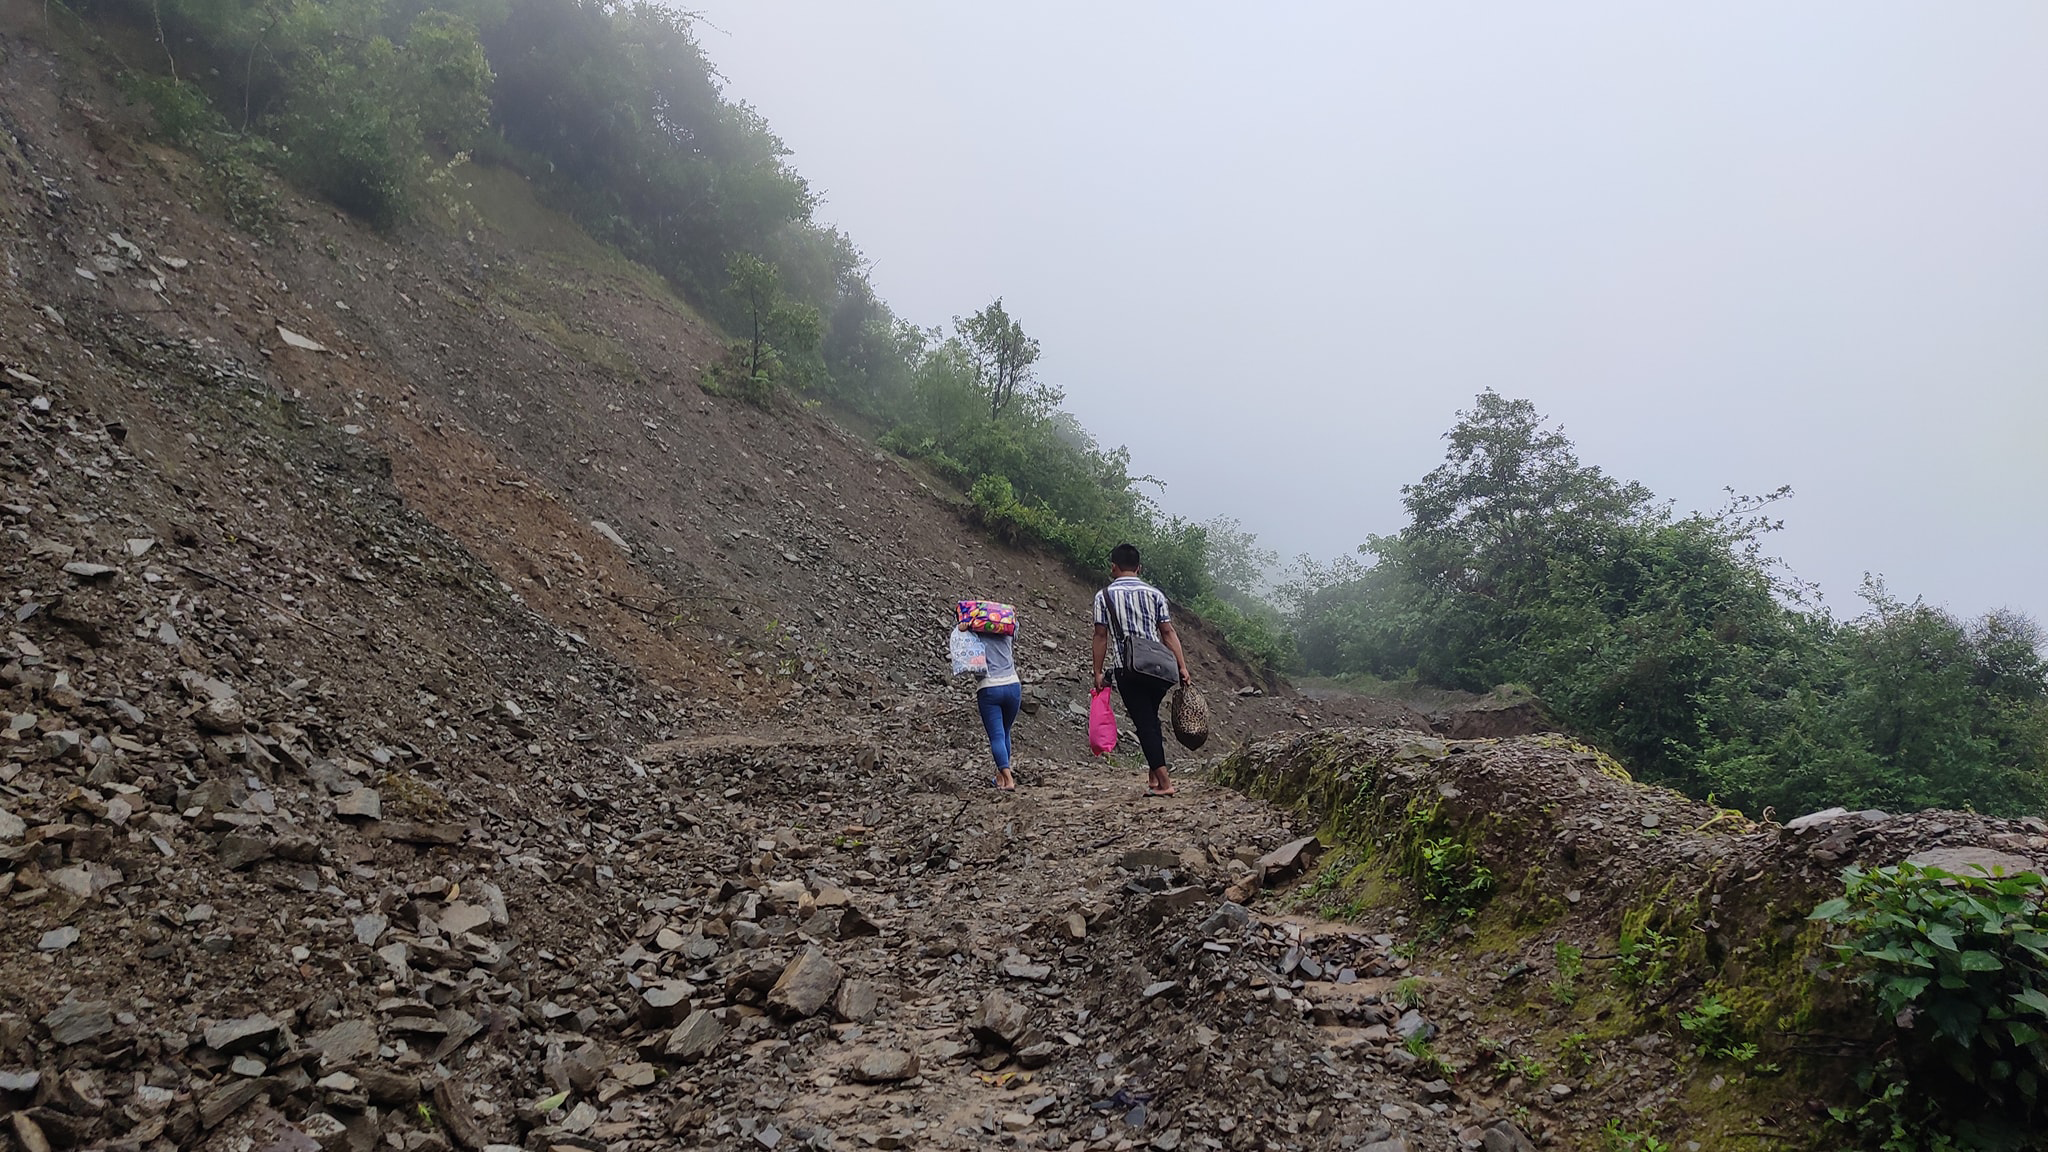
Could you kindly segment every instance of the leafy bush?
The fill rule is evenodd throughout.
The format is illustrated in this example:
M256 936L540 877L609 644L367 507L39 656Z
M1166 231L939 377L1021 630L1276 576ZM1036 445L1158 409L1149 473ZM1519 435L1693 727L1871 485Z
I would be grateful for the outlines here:
M339 207L383 228L396 223L406 212L408 181L427 159L420 141L418 109L400 98L401 80L398 49L387 39L376 37L341 51L311 53L294 73L278 132L291 178Z
M1904 863L1871 871L1852 866L1844 871L1845 894L1816 908L1810 918L1832 925L1848 938L1833 944L1838 964L1871 993L1882 1027L1896 1034L1898 1058L1886 1077L1908 1085L1896 1098L1919 1098L1938 1110L1927 1122L1956 1135L1992 1127L2038 1130L2048 1119L2041 1094L2048 1058L2048 885L2039 874L1965 875ZM1879 1100L1892 1092L1891 1084L1882 1080L1873 1087Z
M1753 1042L1743 1040L1737 1031L1733 1008L1713 994L1702 998L1692 1011L1680 1014L1679 1025L1691 1035L1700 1056L1746 1064L1756 1059L1759 1047Z

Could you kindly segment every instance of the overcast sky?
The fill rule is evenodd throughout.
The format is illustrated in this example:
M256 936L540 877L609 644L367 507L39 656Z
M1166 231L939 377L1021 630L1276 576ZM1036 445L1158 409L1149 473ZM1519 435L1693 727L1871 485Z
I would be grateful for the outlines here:
M1495 4L879 3L691 0L731 95L763 111L824 200L819 217L846 229L874 263L874 282L901 315L929 326L1000 297L1043 346L1042 374L1102 441L1130 445L1137 469L1163 478L1171 512L1237 516L1283 554L1333 555L1403 524L1398 490L1441 460L1443 431L1482 388L1527 398L1564 425L1585 458L1693 509L1718 506L1722 490L1796 489L1774 548L1848 616L1864 571L1967 615L2005 604L2048 617L2048 3Z

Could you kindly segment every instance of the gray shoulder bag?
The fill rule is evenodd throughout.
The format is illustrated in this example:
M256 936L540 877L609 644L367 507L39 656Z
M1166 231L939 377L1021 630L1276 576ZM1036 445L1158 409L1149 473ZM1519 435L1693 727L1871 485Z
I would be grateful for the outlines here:
M1104 602L1120 640L1121 663L1122 669L1176 685L1180 679L1180 668L1170 649L1161 641L1152 637L1135 635L1123 627L1117 608L1115 596L1105 589Z

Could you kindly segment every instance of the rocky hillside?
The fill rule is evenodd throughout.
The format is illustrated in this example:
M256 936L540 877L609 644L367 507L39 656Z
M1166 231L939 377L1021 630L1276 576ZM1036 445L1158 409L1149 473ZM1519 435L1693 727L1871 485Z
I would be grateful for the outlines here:
M657 280L589 241L505 173L476 170L451 195L452 220L381 236L280 189L274 225L243 232L218 215L218 173L158 145L90 58L19 3L0 10L0 403L0 569L11 614L0 672L0 1129L16 1148L404 1149L907 1148L1605 1148L1608 1125L1716 1148L1759 1126L1784 1142L1825 1075L1732 1074L1684 1055L1676 1013L1706 990L1775 981L1739 1005L1745 1029L1805 1020L1803 915L1842 862L1969 845L2039 856L2042 829L1956 817L1841 817L1796 829L1750 825L1622 780L1601 757L1557 737L1444 743L1426 734L1509 735L1542 717L1426 715L1398 705L1256 685L1193 626L1187 635L1221 729L1176 800L1144 799L1134 755L1090 761L1081 729L1088 587L1046 557L992 543L961 515L957 498L820 412L709 396L697 379L721 341ZM942 664L949 600L978 593L1025 605L1021 794L988 791L979 728ZM1562 1001L1568 945L1593 972L1623 966L1614 941L1653 929L1655 977ZM1487 910L1450 930L1440 913L1481 866L1493 877Z

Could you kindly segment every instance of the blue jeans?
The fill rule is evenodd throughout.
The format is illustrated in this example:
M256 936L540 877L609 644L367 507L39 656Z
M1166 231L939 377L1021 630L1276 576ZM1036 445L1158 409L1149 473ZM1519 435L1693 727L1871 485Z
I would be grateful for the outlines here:
M980 688L977 693L978 708L989 739L992 756L998 770L1007 770L1011 765L1010 730L1019 712L1022 698L1021 684L1012 684Z

